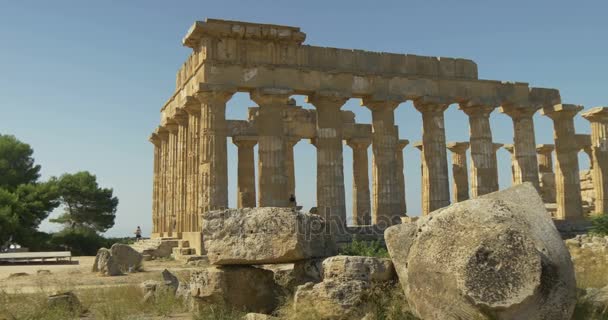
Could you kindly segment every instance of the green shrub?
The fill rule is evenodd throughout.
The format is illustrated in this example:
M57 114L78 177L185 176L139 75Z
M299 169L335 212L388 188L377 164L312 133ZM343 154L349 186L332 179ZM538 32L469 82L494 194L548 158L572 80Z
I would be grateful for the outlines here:
M105 238L95 232L95 231L83 228L73 228L75 229L68 228L54 234L51 239L51 243L58 249L67 250L71 251L73 256L96 255L99 248L106 247L109 243Z
M608 214L602 214L591 218L591 219L592 226L590 232L595 235L603 236L607 236L608 234Z
M380 240L370 241L362 241L354 239L351 243L345 246L338 252L342 255L355 256L365 256L383 258L389 258L388 251L384 245Z

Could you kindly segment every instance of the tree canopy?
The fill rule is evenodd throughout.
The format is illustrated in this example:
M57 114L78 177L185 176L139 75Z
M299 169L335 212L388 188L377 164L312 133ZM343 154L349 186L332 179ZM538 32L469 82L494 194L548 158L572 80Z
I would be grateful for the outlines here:
M72 174L65 174L58 178L56 183L60 201L65 211L57 218L51 220L51 222L62 223L67 227L73 229L89 229L98 232L104 232L113 226L118 203L118 199L113 196L113 190L99 187L95 175L85 171Z
M34 165L33 151L30 145L21 142L11 135L4 135L0 134L0 187L12 191L16 189L19 185L36 183L40 176L40 165Z

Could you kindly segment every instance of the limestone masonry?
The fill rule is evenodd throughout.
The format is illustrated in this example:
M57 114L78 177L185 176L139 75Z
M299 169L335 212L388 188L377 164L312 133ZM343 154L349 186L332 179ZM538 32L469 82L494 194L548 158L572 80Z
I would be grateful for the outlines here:
M343 157L344 144L353 150L353 223L358 226L373 225L383 227L399 223L406 214L403 150L409 141L400 139L393 112L402 102L411 101L422 116L422 142L415 146L421 150L422 170L422 215L456 202L498 191L497 149L504 145L494 143L489 117L495 109L513 119L514 141L503 146L512 154L513 184L530 182L541 194L548 207L555 202L554 219L578 221L584 218L578 157L579 151L587 151L592 161L590 180L593 213L605 213L608 209L608 184L607 107L594 108L582 115L591 123L592 134L581 138L575 132L573 119L584 107L562 103L558 89L528 87L527 83L478 79L477 64L471 60L319 47L302 44L307 36L297 27L208 19L191 26L182 42L193 52L177 73L175 94L162 106L160 124L149 139L154 145L153 238L182 238L203 254L202 217L207 211L228 208L227 149L228 137L238 148L238 207L295 207L291 197L296 194L293 148L300 140L309 140L317 149L317 213L332 223L331 231L337 234L347 233ZM469 117L470 138L468 142L446 143L444 111L453 103ZM257 106L249 109L248 120L226 120L226 104L236 92L248 92ZM536 145L533 116L539 110L554 122L555 145ZM359 98L372 115L372 124L356 123L354 114L340 109L349 98ZM295 105L292 95L305 95L316 110L307 110ZM448 150L452 153L453 183L451 200L448 172ZM258 145L258 176L255 180L254 147ZM371 184L367 167L372 160ZM372 158L368 160L367 151L371 146ZM467 149L471 162L467 168ZM555 150L555 170L552 156Z

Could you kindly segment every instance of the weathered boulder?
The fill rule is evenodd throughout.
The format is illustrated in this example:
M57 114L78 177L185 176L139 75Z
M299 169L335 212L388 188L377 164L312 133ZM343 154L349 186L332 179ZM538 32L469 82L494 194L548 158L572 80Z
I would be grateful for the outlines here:
M388 259L360 256L335 256L325 259L322 264L323 274L324 281L328 279L356 280L367 281L389 281L394 279L396 275L392 262Z
M191 295L198 303L214 303L221 304L249 312L270 313L278 306L279 300L280 287L274 283L273 274L271 271L249 266L214 266L203 270L191 272L189 286Z
M116 276L121 274L121 271L113 256L112 255L110 250L105 248L100 248L97 253L92 269L92 272L98 272L104 275L111 276Z
M329 279L316 284L312 283L308 283L298 287L294 299L294 307L296 312L300 312L310 310L314 310L321 315L323 319L353 319L362 317L364 311L360 307L364 302L367 291L370 287L370 283L365 281L355 280L349 280Z
M317 283L322 280L322 259L311 259L309 260L304 260L296 262L292 264L274 264L257 266L259 267L273 272L275 282L280 286L286 289L286 295L292 295L297 287L310 282Z
M458 203L436 211L414 223L397 225L386 229L385 239L399 278L413 312L423 319L527 319L566 320L571 318L576 300L576 288L572 263L568 252L538 194L531 184L526 183L506 190L489 194L479 198Z
M213 264L220 265L244 265L278 263L286 263L313 258L330 256L335 253L335 241L326 230L325 222L321 216L308 213L302 213L290 208L261 207L257 208L231 209L207 212L203 218L204 247L206 248L209 261Z
M143 255L128 245L116 243L112 246L110 250L112 256L120 271L124 273L140 271L142 268Z
M174 293L176 292L179 286L180 282L178 278L169 271L166 269L164 269L161 274L163 279L164 285Z

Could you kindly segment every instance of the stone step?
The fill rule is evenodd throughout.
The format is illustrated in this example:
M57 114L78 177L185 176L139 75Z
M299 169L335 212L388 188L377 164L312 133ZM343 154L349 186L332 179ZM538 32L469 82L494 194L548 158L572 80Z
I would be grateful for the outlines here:
M173 255L177 260L177 256L182 256L191 255L195 254L195 250L192 248L185 248L175 247L177 248L173 248Z
M179 243L178 247L183 248L187 248L191 247L189 245L189 241L187 240L179 240Z

